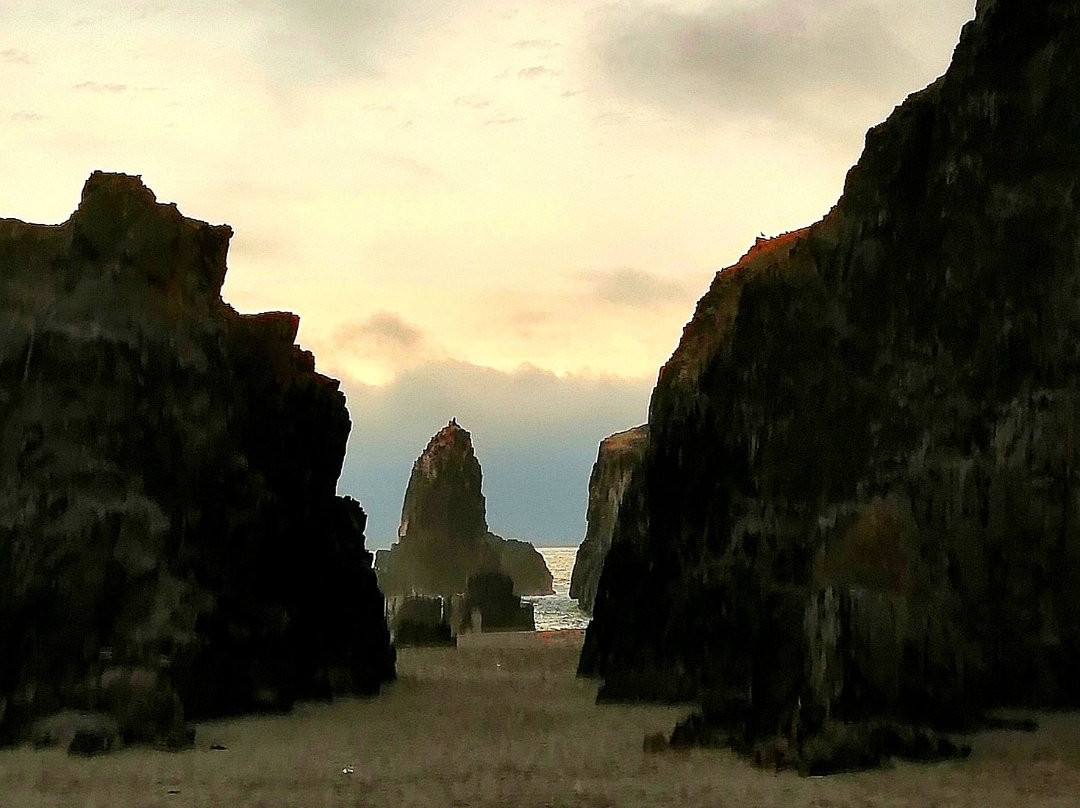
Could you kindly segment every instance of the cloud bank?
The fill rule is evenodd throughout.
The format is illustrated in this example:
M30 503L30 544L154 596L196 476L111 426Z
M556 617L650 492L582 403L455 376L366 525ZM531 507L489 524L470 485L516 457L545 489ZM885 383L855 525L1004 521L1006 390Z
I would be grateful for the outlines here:
M821 107L850 107L870 99L894 97L897 101L914 88L909 86L911 75L919 73L919 56L911 49L882 3L875 0L768 0L753 6L714 1L692 12L670 4L624 2L611 5L600 14L593 36L600 69L614 90L632 98L683 111L751 115L784 120L814 119ZM971 6L967 0L948 0L945 4Z

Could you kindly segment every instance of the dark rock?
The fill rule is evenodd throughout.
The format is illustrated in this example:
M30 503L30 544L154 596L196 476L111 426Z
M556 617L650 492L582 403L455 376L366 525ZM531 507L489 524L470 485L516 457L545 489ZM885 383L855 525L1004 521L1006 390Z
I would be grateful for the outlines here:
M500 572L481 572L470 576L463 602L461 618L463 630L488 632L501 631L535 631L533 608L531 603L524 603L513 592L513 583L509 576Z
M125 731L140 739L184 733L179 707L187 719L231 713L328 694L342 682L350 692L371 693L393 675L393 658L380 595L363 538L365 515L356 502L334 495L350 424L339 382L316 373L312 355L294 345L299 318L287 313L239 315L220 298L231 229L184 218L173 205L161 205L137 177L95 172L86 183L78 210L61 226L0 222L0 521L0 740L22 737L33 718L68 707L124 709L102 681L108 669L149 672L158 684L137 697Z
M833 721L860 723L882 717L940 728L968 728L992 704L1080 707L1080 517L1076 443L1080 430L1080 104L1080 3L989 0L964 29L948 72L873 129L834 209L817 225L756 244L736 266L719 272L660 374L650 407L648 448L622 499L581 659L581 673L602 676L608 692L631 698L705 697L714 692L745 692L752 706L745 721L750 741L777 735L810 739Z
M101 674L98 707L114 717L118 723L120 735L125 744L149 744L170 747L175 743L175 739L187 731L180 697L163 671L145 668L129 668L111 667Z
M90 756L107 753L113 749L117 739L113 735L90 729L78 729L75 733L67 748L68 753L77 755Z
M542 555L531 543L517 539L506 539L488 531L485 539L498 555L499 568L513 579L514 593L521 596L542 596L554 594L552 573L550 572Z
M664 733L660 732L646 734L643 738L643 753L652 754L667 751L671 749L671 745Z
M110 749L119 741L120 729L118 722L113 716L100 712L66 710L35 720L30 728L29 739L35 748L46 748L58 746L69 747L77 734L89 737L107 738Z
M571 578L569 594L584 612L591 612L605 558L610 547L622 497L634 471L641 463L648 440L648 426L641 426L609 436L601 441L590 478L586 534L577 552Z
M399 647L408 646L456 645L456 640L452 635L449 612L443 599L437 596L391 596L388 600L389 621L395 645Z
M453 420L433 437L414 465L404 499L398 540L389 551L377 553L376 566L381 588L388 595L437 595L447 598L465 592L467 582L474 573L501 570L512 576L518 594L550 594L552 578L541 555L526 542L504 539L488 531L481 467L475 455L470 434Z

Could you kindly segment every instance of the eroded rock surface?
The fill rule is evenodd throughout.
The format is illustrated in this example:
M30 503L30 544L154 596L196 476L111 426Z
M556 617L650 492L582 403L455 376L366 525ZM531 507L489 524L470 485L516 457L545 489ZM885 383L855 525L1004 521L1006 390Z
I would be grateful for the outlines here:
M578 601L579 608L591 613L605 557L610 548L620 504L633 472L641 463L648 440L648 426L644 425L609 436L600 442L597 458L590 475L586 534L577 552L571 578L569 595Z
M327 695L336 690L371 694L394 673L380 594L362 536L366 517L356 501L334 495L351 423L337 381L315 373L313 356L294 345L299 318L289 313L238 315L220 296L231 229L185 218L173 205L161 205L137 177L98 172L88 179L77 211L61 226L45 226L0 219L0 738L14 739L31 718L59 710L105 707L135 670L153 678L118 732L141 741L170 735L181 720L261 708L284 709L296 698Z
M745 701L750 738L786 735L801 742L832 721L888 716L940 726L965 726L988 704L1080 706L1080 507L1076 444L1080 429L1080 93L1080 3L984 0L962 35L948 74L906 101L873 130L834 210L812 227L759 243L736 265L717 274L658 381L650 406L650 447L624 495L579 670L602 677L607 698L679 698L721 693Z
M474 451L470 433L452 420L449 424L437 433L414 464L404 499L398 540L389 551L378 551L376 561L380 586L388 595L409 594L438 595L447 598L465 592L469 578L476 573L501 571L511 576L517 595L552 594L552 577L541 555L528 543L499 537L488 530L481 468Z

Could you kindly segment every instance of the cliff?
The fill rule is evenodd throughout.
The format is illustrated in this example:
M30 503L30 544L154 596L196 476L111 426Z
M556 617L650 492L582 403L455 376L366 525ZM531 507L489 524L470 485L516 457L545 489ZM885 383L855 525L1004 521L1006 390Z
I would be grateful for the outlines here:
M174 205L161 205L137 177L97 172L86 182L78 208L67 222L53 227L0 219L0 580L0 738L14 739L30 718L62 708L103 708L116 682L152 682L155 698L172 706L144 727L120 727L128 735L149 739L185 718L289 706L294 699L340 692L371 693L393 676L393 658L370 557L364 546L365 515L355 501L334 495L351 423L337 381L315 373L313 356L294 345L299 318L287 313L240 315L220 299L231 229L185 218Z
M586 534L577 552L571 578L569 595L578 601L579 608L587 612L592 611L603 563L611 544L621 501L633 471L640 465L648 439L648 426L640 426L607 437L600 443L596 460L590 476Z
M503 571L512 576L517 594L550 594L552 580L541 555L524 542L509 542L488 531L485 500L482 490L482 471L474 451L470 433L452 421L437 433L414 464L404 498L398 541L390 550L377 553L376 566L382 590L389 595L421 594L449 596L465 593L468 580L474 573ZM547 591L535 591L545 585Z
M1080 507L1075 436L1080 433L1080 136L1080 3L984 0L963 32L948 72L868 133L863 156L849 174L840 200L822 222L756 246L738 264L718 273L660 376L649 407L650 444L624 495L580 664L581 673L604 677L603 695L612 698L702 698L718 721L733 719L745 739L781 734L800 741L834 720L883 716L963 727L990 705L1080 706Z

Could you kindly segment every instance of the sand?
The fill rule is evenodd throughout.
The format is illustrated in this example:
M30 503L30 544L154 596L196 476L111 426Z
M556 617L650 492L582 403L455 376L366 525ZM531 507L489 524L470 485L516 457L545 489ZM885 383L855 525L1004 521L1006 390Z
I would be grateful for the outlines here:
M669 730L686 709L656 706L595 706L595 683L574 678L581 631L466 637L458 649L401 649L398 680L375 699L301 705L289 716L255 717L199 725L196 748L179 754L132 748L95 759L72 758L60 750L19 749L0 752L0 808L206 806L280 808L318 806L642 806L715 807L770 806L828 808L963 806L993 807L1080 806L1080 714L1037 715L1039 732L986 732L970 738L975 748L970 760L932 765L899 764L887 770L820 778L756 770L727 751L698 750L645 755L641 744L645 733ZM213 742L228 747L223 752L208 749Z

